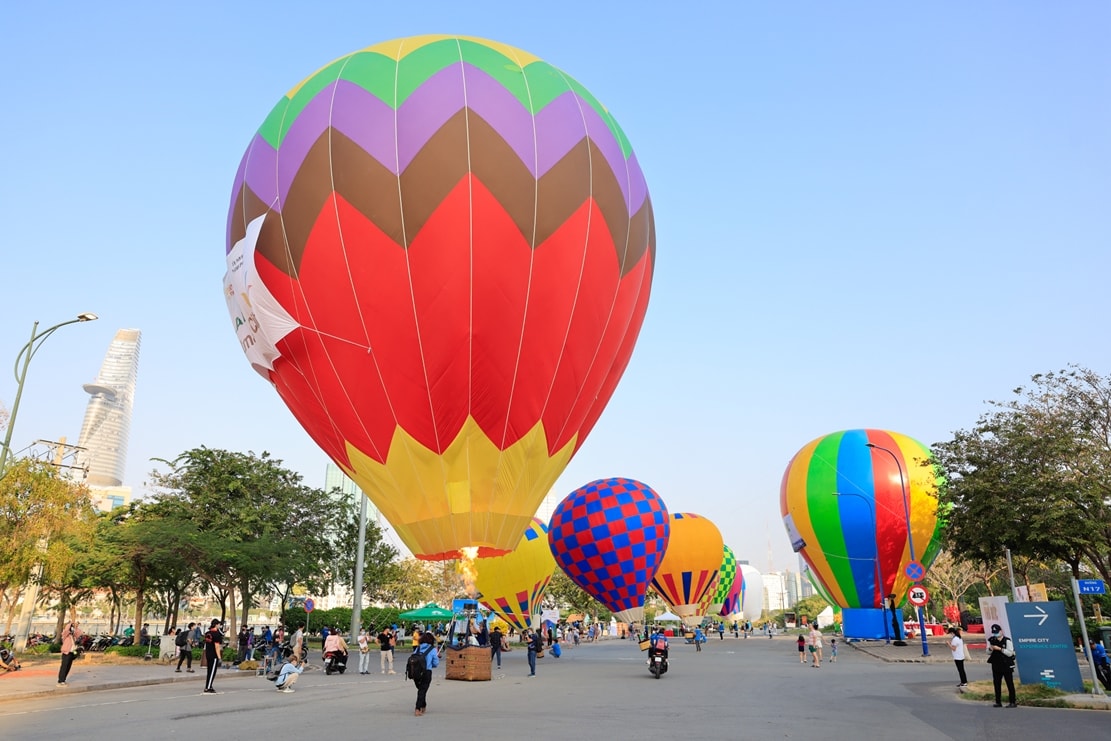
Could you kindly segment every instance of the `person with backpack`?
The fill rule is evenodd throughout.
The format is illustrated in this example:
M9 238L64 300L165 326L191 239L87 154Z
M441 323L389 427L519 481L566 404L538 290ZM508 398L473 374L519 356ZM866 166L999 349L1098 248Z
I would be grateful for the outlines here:
M194 673L192 666L192 650L190 638L196 623L190 622L187 628L179 630L174 641L179 654L179 660L175 672L180 674L183 661L187 663L187 673Z
M284 662L275 680L277 690L281 692L288 693L294 692L293 686L296 682L299 676L303 671L303 663L297 658L290 649L285 652Z
M427 708L426 695L432 681L433 669L439 666L439 656L436 646L435 636L430 632L424 632L421 636L419 643L408 660L406 666L406 676L414 682L417 692L414 716L422 716Z
M992 668L993 681L995 696L994 707L1002 707L1001 698L1001 683L1005 681L1008 689L1009 701L1007 708L1017 708L1013 673L1015 664L1013 644L1011 640L1003 634L1000 624L992 624L991 629L991 636L988 640L988 662Z

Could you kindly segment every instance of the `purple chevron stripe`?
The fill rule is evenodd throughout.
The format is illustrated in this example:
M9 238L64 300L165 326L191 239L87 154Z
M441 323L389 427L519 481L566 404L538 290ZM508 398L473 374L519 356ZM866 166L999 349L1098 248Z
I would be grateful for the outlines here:
M486 73L470 65L449 67L434 75L411 96L396 114L399 136L396 149L394 143L394 110L361 88L346 81L337 81L317 94L296 119L284 139L278 155L257 134L248 150L241 176L237 174L233 192L237 192L243 179L259 198L268 203L285 196L309 148L329 125L344 133L387 168L396 173L405 168L433 134L464 105L464 89L468 107L498 130L534 176L544 174L584 137L582 126L598 146L618 179L630 214L640 207L646 195L646 183L634 154L625 162L620 147L597 112L572 91L558 97L535 116L535 149L532 117L507 90ZM465 86L460 78L465 67Z

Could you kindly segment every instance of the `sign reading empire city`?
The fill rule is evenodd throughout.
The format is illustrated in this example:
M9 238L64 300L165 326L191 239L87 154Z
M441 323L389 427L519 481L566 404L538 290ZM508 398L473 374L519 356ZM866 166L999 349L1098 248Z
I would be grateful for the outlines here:
M1020 681L1024 684L1040 683L1063 691L1084 692L1084 687L1063 603L1059 601L1010 603L1006 604L1006 612L1015 649Z

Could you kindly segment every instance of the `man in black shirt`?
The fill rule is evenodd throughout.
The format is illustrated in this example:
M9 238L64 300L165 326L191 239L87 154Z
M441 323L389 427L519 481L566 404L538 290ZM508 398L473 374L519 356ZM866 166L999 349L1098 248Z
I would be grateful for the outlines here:
M395 640L392 628L387 626L378 634L377 639L380 649L380 661L381 673L396 674L393 667L394 655L394 648Z
M220 629L220 619L212 619L209 629L204 636L204 650L207 666L206 685L203 693L216 694L213 684L220 661L224 641L224 637Z

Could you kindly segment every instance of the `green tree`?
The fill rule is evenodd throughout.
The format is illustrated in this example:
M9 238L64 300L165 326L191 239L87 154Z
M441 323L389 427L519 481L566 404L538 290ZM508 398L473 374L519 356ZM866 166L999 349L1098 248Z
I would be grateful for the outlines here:
M69 567L72 554L63 546L64 538L78 535L85 527L91 510L86 487L61 477L55 467L28 458L11 463L0 483L0 597L29 583L40 564L47 582ZM8 600L9 605L14 607L14 600Z
M200 447L182 453L171 464L169 473L154 471L151 478L157 489L156 500L167 508L167 521L174 520L179 540L190 546L181 550L195 557L191 562L200 576L218 593L239 594L241 609L239 619L245 621L254 594L271 586L288 592L293 584L302 583L318 589L329 577L328 566L336 561L337 526L323 491L303 485L301 476L285 468L268 454L239 453ZM230 615L230 628L236 630L236 614Z
M607 620L610 614L605 607L568 577L562 570L557 569L553 575L545 591L544 601L553 603L563 608L596 616L605 616Z
M991 403L991 410L980 417L974 428L956 432L952 440L934 445L934 454L946 477L940 493L946 512L946 541L954 556L987 564L996 563L1006 547L1025 563L1063 561L1077 577L1083 561L1107 579L1111 574L1111 382L1088 370L1074 367L1070 370L1033 376L1031 386L1015 389L1015 400Z

